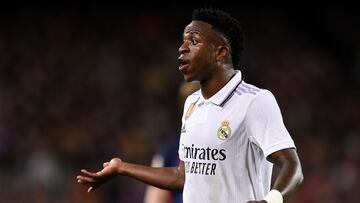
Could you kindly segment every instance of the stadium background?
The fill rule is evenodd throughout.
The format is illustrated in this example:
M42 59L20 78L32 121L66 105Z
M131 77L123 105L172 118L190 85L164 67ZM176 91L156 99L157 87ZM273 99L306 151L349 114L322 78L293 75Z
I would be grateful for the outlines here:
M164 5L142 4L135 1L133 5L95 2L75 5L53 4L28 4L0 8L0 203L34 202L39 203L76 202L105 203L109 202L134 203L142 202L145 185L129 178L119 177L93 194L87 194L85 188L77 184L75 178L81 168L96 170L106 161L116 155L127 161L149 165L154 152L161 147L162 142L179 131L180 127L177 105L177 89L182 80L182 75L177 69L178 46L181 42L183 28L189 23L192 9L204 5L214 5L231 13L242 22L246 36L246 50L242 61L244 74L247 81L270 90L274 93L281 108L286 126L295 140L303 166L305 181L290 203L355 202L360 200L359 188L360 154L360 94L359 90L360 74L360 22L354 7L332 4L319 7L305 7L295 3L287 8L264 5L177 2Z

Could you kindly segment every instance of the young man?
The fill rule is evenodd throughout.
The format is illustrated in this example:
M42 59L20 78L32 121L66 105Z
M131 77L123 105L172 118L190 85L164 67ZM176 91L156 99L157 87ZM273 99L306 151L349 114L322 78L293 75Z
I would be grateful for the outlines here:
M235 202L244 203L280 203L287 199L300 184L303 178L301 166L294 143L284 125L279 107L273 95L267 90L258 88L243 81L241 72L237 70L243 47L243 36L242 29L238 21L225 12L214 9L198 9L193 12L192 21L185 29L183 35L183 42L179 49L179 69L183 74L186 81L200 81L201 89L188 97L185 103L179 149L180 165L174 168L155 168L128 163L116 158L104 164L101 171L94 173L82 170L83 174L77 177L79 183L89 186L88 192L92 191L116 175L125 175L166 190L183 191L183 202L188 203L217 203L222 202L231 203ZM272 164L277 165L280 170L271 189Z

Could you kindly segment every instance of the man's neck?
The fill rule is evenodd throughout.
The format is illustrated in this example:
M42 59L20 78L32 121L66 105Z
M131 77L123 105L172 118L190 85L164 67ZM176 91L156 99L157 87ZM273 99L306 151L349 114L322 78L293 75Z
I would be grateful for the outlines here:
M214 95L224 87L231 79L236 73L234 69L230 68L232 69L221 70L220 72L216 73L213 74L213 77L211 77L207 80L203 81L200 82L201 86L201 90L202 96L206 99L208 99Z

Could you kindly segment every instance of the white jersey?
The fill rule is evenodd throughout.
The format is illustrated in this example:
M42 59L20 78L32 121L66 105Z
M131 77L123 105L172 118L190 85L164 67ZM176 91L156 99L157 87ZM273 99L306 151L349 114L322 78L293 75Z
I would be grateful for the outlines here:
M265 158L276 151L287 148L296 148L293 141L284 125L279 107L272 93L267 90L260 89L243 81L239 70L236 75L218 92L208 100L203 98L200 90L189 96L185 103L179 150L179 157L185 164L185 183L183 191L183 203L243 203L249 200L261 200L269 192L273 165Z

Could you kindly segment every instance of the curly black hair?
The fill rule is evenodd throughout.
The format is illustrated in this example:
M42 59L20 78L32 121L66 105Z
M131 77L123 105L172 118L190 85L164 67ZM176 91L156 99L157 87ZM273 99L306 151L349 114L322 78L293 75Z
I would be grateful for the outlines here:
M239 21L226 12L218 9L212 8L198 8L193 11L192 16L192 20L196 20L205 22L211 24L213 28L223 34L228 41L230 45L231 50L230 51L234 68L239 68L240 60L243 53L244 45L244 36L243 29Z

